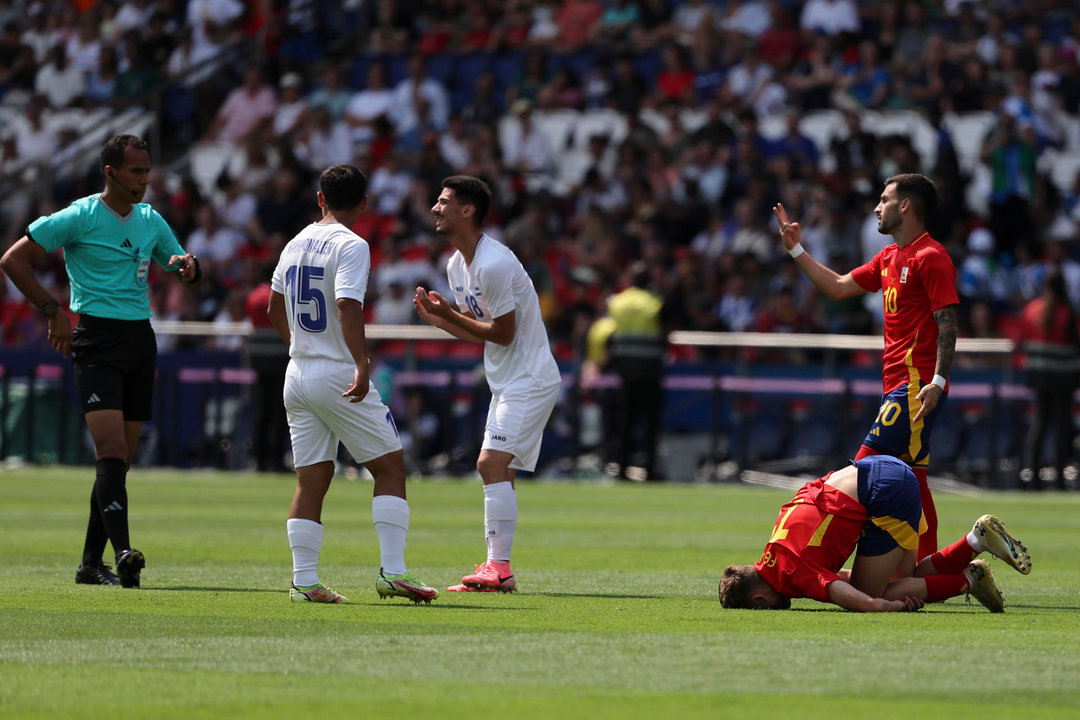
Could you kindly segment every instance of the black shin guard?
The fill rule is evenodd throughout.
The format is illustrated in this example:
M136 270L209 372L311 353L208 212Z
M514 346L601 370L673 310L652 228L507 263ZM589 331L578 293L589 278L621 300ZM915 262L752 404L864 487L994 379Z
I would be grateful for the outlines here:
M101 512L101 518L115 554L130 548L126 485L126 462L118 458L100 458L96 462L97 474L94 490L95 497Z

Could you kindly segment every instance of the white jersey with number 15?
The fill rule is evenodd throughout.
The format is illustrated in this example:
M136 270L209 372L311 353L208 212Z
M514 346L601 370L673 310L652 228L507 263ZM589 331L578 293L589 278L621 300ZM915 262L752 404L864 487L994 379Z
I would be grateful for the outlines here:
M367 242L340 223L323 224L315 223L306 227L285 246L272 277L272 290L284 295L291 338L289 352L291 358L323 358L350 363L354 360L344 340L338 318L336 299L351 298L363 304L370 270L370 252Z

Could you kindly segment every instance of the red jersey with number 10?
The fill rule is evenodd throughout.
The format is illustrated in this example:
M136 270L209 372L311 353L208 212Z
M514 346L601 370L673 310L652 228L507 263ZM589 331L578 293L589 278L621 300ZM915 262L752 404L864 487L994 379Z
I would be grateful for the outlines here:
M759 575L777 592L787 597L805 597L824 602L830 602L827 590L829 584L839 579L838 572L855 550L868 517L865 507L856 499L824 483L830 475L805 484L791 501L782 507L773 532L760 559L754 566Z
M851 274L856 283L868 292L882 291L884 312L883 393L887 394L902 385L918 380L928 384L934 374L937 352L938 329L933 313L943 307L958 304L954 264L944 248L925 231L902 249L895 242L882 249L867 263L853 270Z

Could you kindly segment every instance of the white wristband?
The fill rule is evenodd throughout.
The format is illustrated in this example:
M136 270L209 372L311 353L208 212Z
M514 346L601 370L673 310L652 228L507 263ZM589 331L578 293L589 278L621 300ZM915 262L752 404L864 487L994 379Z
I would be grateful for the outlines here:
M939 374L935 374L931 382L931 384L935 385L944 390L946 385L947 379Z
M801 243L797 243L792 247L788 251L792 258L796 258L805 252L803 247L802 247Z

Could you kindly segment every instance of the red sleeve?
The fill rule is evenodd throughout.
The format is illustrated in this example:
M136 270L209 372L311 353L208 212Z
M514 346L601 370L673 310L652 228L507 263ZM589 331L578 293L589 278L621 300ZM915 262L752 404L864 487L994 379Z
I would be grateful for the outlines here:
M858 285L868 292L878 292L881 288L881 273L882 251L879 251L869 262L852 270L850 274Z
M922 268L920 273L930 304L931 311L935 311L943 307L959 303L956 287L955 268L947 253L943 249L938 252L929 253L923 257Z

